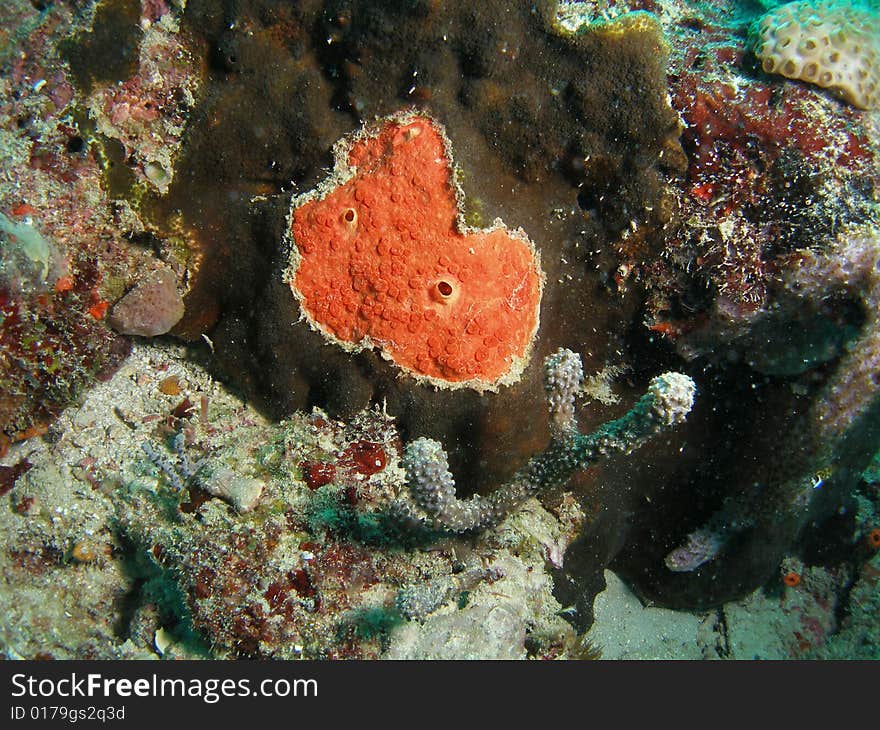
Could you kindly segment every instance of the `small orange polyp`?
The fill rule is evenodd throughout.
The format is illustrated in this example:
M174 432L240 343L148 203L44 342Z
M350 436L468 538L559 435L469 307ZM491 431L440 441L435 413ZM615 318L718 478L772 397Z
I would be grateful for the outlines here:
M352 352L374 347L404 371L441 387L471 387L483 392L516 381L527 363L537 328L544 278L537 250L522 230L510 230L497 218L490 229L467 228L461 217L461 192L455 184L449 143L440 124L422 114L397 115L336 145L336 172L316 190L293 200L290 218L290 265L284 276L300 304L303 317L329 340Z

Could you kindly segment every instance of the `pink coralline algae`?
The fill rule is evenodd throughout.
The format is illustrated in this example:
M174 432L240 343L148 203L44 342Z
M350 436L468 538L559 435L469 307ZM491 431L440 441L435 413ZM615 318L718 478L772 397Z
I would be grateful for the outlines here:
M843 292L859 301L865 318L859 337L852 343L820 393L811 417L817 440L829 451L847 434L853 425L866 416L877 402L880 389L880 240L876 231L869 228L858 228L842 232L835 243L823 254L810 251L800 253L786 277L787 286L803 297L820 298Z
M58 38L72 35L77 18L70 7L57 3L41 14L31 3L2 3L0 27L16 29L16 38L9 40L17 51L11 59L0 52L0 61L9 72L0 76L0 130L15 143L4 144L5 163L14 173L0 181L0 213L9 223L3 236L0 284L0 433L0 452L11 442L44 432L51 420L97 378L108 377L129 351L130 344L111 330L103 320L109 301L122 293L114 288L122 273L138 268L147 255L131 246L124 234L141 226L128 206L112 205L104 195L101 164L84 131L76 126L69 70L59 57ZM22 242L38 260L23 254Z
M726 536L709 528L701 528L688 535L685 543L669 553L665 559L665 566L675 572L685 572L694 570L717 556L727 542Z
M184 305L178 290L176 277L167 269L158 269L147 276L114 305L108 320L113 329L122 334L150 337L169 332L184 314Z

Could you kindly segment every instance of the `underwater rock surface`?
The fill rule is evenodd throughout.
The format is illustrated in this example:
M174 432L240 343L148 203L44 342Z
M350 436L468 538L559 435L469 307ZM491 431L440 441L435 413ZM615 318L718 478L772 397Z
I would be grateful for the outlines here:
M744 2L655 0L515 3L220 0L112 0L42 4L13 0L0 7L0 157L0 494L7 505L3 600L17 613L3 639L8 655L100 656L193 655L360 657L569 657L593 655L581 637L595 615L602 625L610 609L639 614L614 574L642 601L699 614L719 608L746 627L748 614L776 611L765 656L833 656L863 640L877 650L870 597L878 538L876 454L880 448L880 217L880 120L863 63L839 86L785 79L787 58L767 63L773 17L818 13L829 44L852 34L837 20L875 11L859 2L793 3L758 26L764 7ZM501 484L531 498L522 470L559 444L561 419L593 435L631 411L653 378L671 370L697 384L688 420L627 454L611 456L518 506L452 534L438 505L452 484L453 506L484 504ZM440 134L439 188L390 152L401 121ZM429 219L444 229L435 240L469 258L468 234L490 237L495 265L479 267L479 303L468 300L467 269L448 251L424 260ZM544 363L562 348L584 363L568 387L573 405L546 404ZM701 614L704 655L745 656L752 646ZM94 587L105 623L75 614L69 642L52 633L85 585ZM433 512L413 530L398 507L414 488ZM420 484L404 454L426 455L436 484ZM54 504L92 515L82 525L50 519ZM445 329L420 314L432 308L460 314ZM52 584L65 586L63 609L39 598ZM496 627L482 648L467 640L484 621ZM179 344L131 340L167 334ZM41 613L40 630L28 631L29 612ZM118 443L98 446L102 428ZM380 221L365 237L357 226Z

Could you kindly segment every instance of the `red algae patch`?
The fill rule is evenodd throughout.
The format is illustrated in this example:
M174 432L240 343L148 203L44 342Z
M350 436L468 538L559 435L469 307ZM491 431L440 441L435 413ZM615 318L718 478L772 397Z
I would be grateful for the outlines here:
M526 365L537 328L544 277L536 249L522 230L508 230L499 218L487 229L468 228L461 218L461 192L455 183L450 145L440 124L424 115L396 115L335 145L335 173L316 190L294 199L290 217L291 260L285 277L301 306L303 317L329 340L352 352L377 347L383 356L414 377L441 387L471 387L482 392L516 381Z

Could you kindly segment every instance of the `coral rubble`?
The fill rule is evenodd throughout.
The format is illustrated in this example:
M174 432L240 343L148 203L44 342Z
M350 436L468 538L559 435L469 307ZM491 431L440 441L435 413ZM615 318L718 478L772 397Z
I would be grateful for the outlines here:
M394 424L376 408L345 425L317 411L274 425L220 386L181 348L138 345L114 378L90 392L82 406L68 410L58 423L58 440L25 444L29 466L11 469L9 490L4 494L0 603L7 617L0 638L6 656L70 658L198 657L353 658L387 656L425 657L439 649L431 638L451 623L473 633L483 629L486 614L505 617L493 646L467 642L472 656L517 658L562 656L575 643L573 630L558 614L562 607L553 599L549 557L569 543L584 517L570 496L551 511L532 500L496 528L466 543L446 544L427 533L406 528L390 512L404 488ZM300 466L310 460L336 463L333 480L315 489ZM262 484L257 501L235 503L228 472L241 482ZM181 394L167 395L159 387L169 372L176 373L185 396L205 407L179 409ZM382 451L381 467L359 456ZM104 407L111 393L116 410Z

